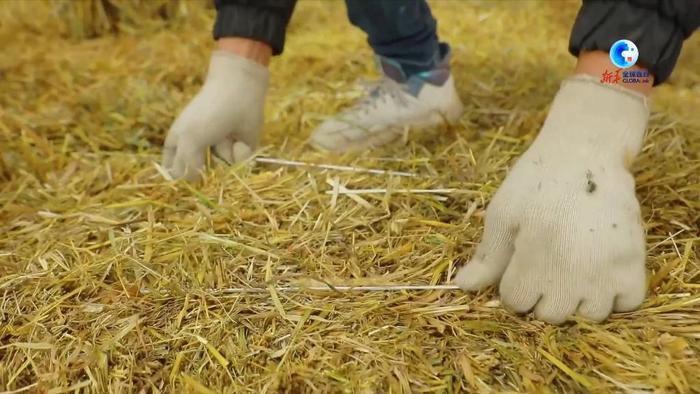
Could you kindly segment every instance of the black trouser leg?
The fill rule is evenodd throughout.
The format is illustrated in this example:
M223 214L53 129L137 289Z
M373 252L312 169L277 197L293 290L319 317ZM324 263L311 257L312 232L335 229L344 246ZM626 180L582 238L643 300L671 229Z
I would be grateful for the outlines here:
M658 85L668 79L680 54L682 43L700 26L700 0L584 0L571 33L569 51L576 56L583 50L601 50L607 52L615 41L622 39L627 39L635 43L639 52L638 64L648 69L654 76L654 84Z
M213 33L215 40L224 37L238 37L247 38L267 43L272 47L273 55L280 55L283 51L286 34L286 30L297 0L215 0L217 14Z

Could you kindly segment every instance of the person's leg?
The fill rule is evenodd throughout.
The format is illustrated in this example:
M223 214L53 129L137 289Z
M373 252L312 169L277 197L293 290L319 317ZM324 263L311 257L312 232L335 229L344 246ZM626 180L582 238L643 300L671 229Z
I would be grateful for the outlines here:
M378 66L384 77L377 87L356 105L321 124L312 134L310 141L313 146L325 150L338 151L359 150L383 145L397 138L408 128L426 128L457 120L462 112L462 104L457 94L449 69L450 49L446 43L439 43L436 31L436 22L425 0L345 0L350 21L367 33L369 43L374 51Z
M399 63L404 72L409 76L421 72L432 70L439 64L447 50L447 45L439 42L436 29L438 25L425 0L407 0L403 1L389 0L346 0L347 11L350 22L364 31L368 37L368 42L375 54L381 57L392 59ZM442 54L440 49L442 45Z

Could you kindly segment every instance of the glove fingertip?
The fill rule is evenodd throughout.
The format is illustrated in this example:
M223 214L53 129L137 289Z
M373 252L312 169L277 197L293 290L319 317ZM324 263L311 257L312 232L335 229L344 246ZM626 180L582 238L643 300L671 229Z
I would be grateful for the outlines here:
M233 142L229 139L220 142L214 146L214 152L216 156L225 161L229 164L233 163L235 161L233 153Z
M253 149L247 144L239 141L233 144L233 154L234 162L240 162L245 160L249 158L253 155Z
M163 168L170 170L173 164L174 159L176 150L174 148L164 147L163 150L161 164Z
M474 260L459 269L453 282L465 291L478 291L496 283L501 277L500 272L492 266L485 264L482 261Z

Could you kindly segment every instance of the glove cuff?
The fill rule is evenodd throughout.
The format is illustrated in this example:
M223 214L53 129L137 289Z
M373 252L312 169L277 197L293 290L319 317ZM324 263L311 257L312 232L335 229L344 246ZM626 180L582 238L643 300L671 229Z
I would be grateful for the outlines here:
M233 75L237 80L242 72L244 73L248 82L258 82L266 87L269 79L269 72L268 68L252 60L228 51L217 49L212 52L209 67L207 79L214 79L217 81L229 79Z
M597 87L608 89L614 92L616 92L622 95L627 95L630 99L638 101L642 105L648 110L650 102L649 98L643 94L629 89L619 85L611 84L603 84L596 78L587 74L576 74L565 79L561 84L561 89L570 84L577 85L582 85L591 84Z
M596 78L586 75L576 75L563 81L550 109L549 113L538 138L556 144L557 148L574 154L613 157L622 157L626 162L632 159L640 152L649 117L649 100L643 95L625 88L600 83Z

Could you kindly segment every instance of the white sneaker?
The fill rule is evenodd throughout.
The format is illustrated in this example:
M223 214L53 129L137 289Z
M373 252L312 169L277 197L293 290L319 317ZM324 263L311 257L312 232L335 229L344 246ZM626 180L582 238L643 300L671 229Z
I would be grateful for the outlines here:
M385 75L358 103L332 118L325 121L314 130L310 138L310 144L318 149L329 151L340 152L370 148L386 144L401 136L407 128L422 129L456 121L463 112L463 106L455 88L453 77L450 75L448 63L449 57L445 56L444 62L435 69L406 78L397 62L384 58L379 58L377 62Z

